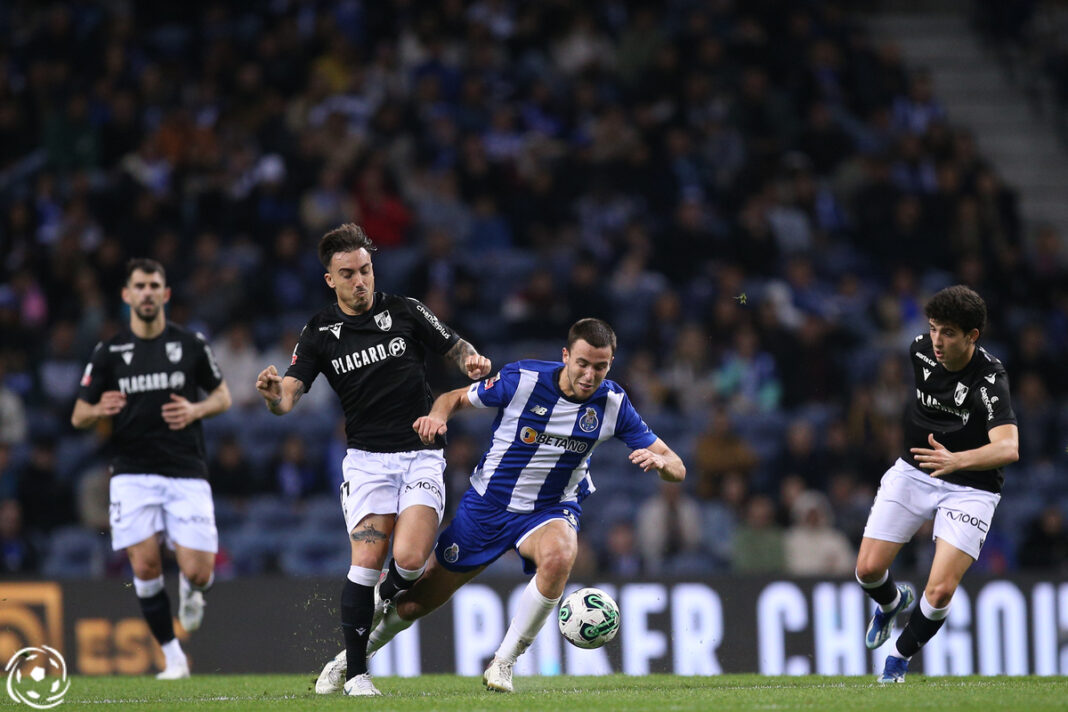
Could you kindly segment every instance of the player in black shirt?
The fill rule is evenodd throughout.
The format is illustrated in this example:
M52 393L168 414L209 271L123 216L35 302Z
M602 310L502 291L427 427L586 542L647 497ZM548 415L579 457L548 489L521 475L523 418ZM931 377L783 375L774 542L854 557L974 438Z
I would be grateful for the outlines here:
M888 656L880 682L904 682L909 660L944 624L953 594L967 569L978 557L998 502L1004 478L1002 468L1018 459L1018 432L1006 372L1000 361L976 343L986 325L986 307L980 296L967 287L958 285L941 290L928 302L925 311L929 321L929 334L917 336L909 351L914 373L915 391L905 410L905 454L884 474L866 526L857 561L856 579L879 606L866 632L866 647L877 649L890 638L894 620L916 597L907 585L896 585L888 570L895 557L925 521L934 519L935 552L925 590L916 609Z
M288 413L321 372L339 395L346 418L347 451L341 497L351 548L351 565L341 596L342 628L345 640L345 669L320 676L315 690L323 695L343 687L347 695L380 695L367 672L366 655L367 639L375 617L397 593L410 587L422 572L434 544L444 505L444 441L425 446L412 426L429 411L432 400L426 377L425 356L430 350L454 362L472 381L488 375L492 364L416 299L376 292L371 256L376 248L360 226L349 223L327 233L319 243L319 257L326 270L325 279L337 300L315 315L304 327L284 379L271 364L258 375L257 386L272 414ZM378 581L393 536L393 558L385 579Z
M130 309L130 328L97 345L84 373L71 420L75 428L88 428L103 418L112 419L111 446L110 515L113 548L127 550L133 572L135 590L150 630L163 648L167 665L157 678L176 679L190 676L187 660L174 633L168 596L164 588L159 533L174 549L180 572L179 622L191 632L201 625L204 606L203 593L212 585L218 541L211 490L208 480L201 420L229 409L232 399L205 338L166 321L164 306L171 298L163 267L153 260L135 259L128 262L122 297Z

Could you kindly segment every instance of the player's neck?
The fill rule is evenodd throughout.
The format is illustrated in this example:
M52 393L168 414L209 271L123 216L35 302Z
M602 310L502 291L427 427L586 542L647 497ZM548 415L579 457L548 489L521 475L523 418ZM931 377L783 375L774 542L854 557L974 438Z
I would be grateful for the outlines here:
M131 319L130 326L132 333L138 338L148 340L156 338L164 331L166 324L166 318L161 314L151 321L147 322L134 315Z
M958 362L951 364L947 362L943 364L945 369L950 372L958 372L964 369L971 361L975 352L976 346L973 344Z

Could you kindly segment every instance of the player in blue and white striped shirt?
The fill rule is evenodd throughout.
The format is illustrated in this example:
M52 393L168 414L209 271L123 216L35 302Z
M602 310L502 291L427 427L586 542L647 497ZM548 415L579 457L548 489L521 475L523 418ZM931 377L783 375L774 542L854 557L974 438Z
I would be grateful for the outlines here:
M620 385L606 379L616 348L616 335L605 321L584 318L571 326L561 362L523 360L505 365L495 377L440 395L428 415L417 419L413 426L425 443L446 432L448 417L463 408L497 408L492 443L477 465L451 524L439 535L435 556L418 582L393 603L381 603L379 621L369 639L368 652L372 654L413 622L446 602L457 589L513 547L522 557L526 573L537 573L526 587L516 615L482 680L488 689L512 693L512 668L518 656L528 647L560 599L577 555L577 532L582 500L594 491L588 460L599 443L616 436L633 449L628 459L644 471L656 470L663 481L682 482L686 469L680 458L644 423Z

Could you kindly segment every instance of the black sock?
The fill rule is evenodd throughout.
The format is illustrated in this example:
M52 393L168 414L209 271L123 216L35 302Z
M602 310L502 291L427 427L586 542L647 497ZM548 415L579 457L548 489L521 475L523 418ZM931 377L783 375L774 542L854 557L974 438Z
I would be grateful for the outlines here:
M341 619L347 654L347 671L346 680L367 672L366 653L368 639L374 608L373 587L362 585L346 579L341 598Z
M909 659L918 652L921 647L933 637L945 622L945 618L933 620L925 616L918 605L912 614L908 623L896 642L897 652Z
M891 573L888 572L886 581L874 588L863 588L864 592L882 607L893 602L897 595L897 589L896 584Z
M379 593L381 598L392 600L400 593L412 587L416 580L407 580L403 578L397 570L395 559L391 559L386 577L379 585Z
M152 596L145 598L137 597L145 619L153 635L161 645L168 643L175 637L168 595L165 589Z

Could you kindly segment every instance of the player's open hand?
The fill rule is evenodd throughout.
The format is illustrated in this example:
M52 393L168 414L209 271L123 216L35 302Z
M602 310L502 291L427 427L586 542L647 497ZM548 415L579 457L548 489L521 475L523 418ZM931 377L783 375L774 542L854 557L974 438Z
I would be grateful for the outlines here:
M171 401L163 405L162 410L162 417L171 430L179 430L183 429L198 419L196 407L194 403L179 395L172 393L170 396Z
M472 381L486 377L490 373L492 366L491 360L483 355L477 354L471 354L465 360L465 368L468 376Z
M960 469L958 462L957 454L950 451L935 439L933 434L929 434L928 441L932 448L911 448L910 451L923 470L930 470L929 474L934 477L940 477L951 473Z
M648 472L651 470L660 470L665 467L666 461L664 457L653 452L645 448L640 448L633 451L629 454L630 461L640 467L643 471Z
M413 428L419 436L423 443L429 445L434 444L437 436L444 435L447 431L447 424L438 418L429 415L418 418L413 424Z
M270 365L258 374L257 378L256 387L262 396L269 400L275 400L281 398L282 392L282 377L279 375L275 366Z

